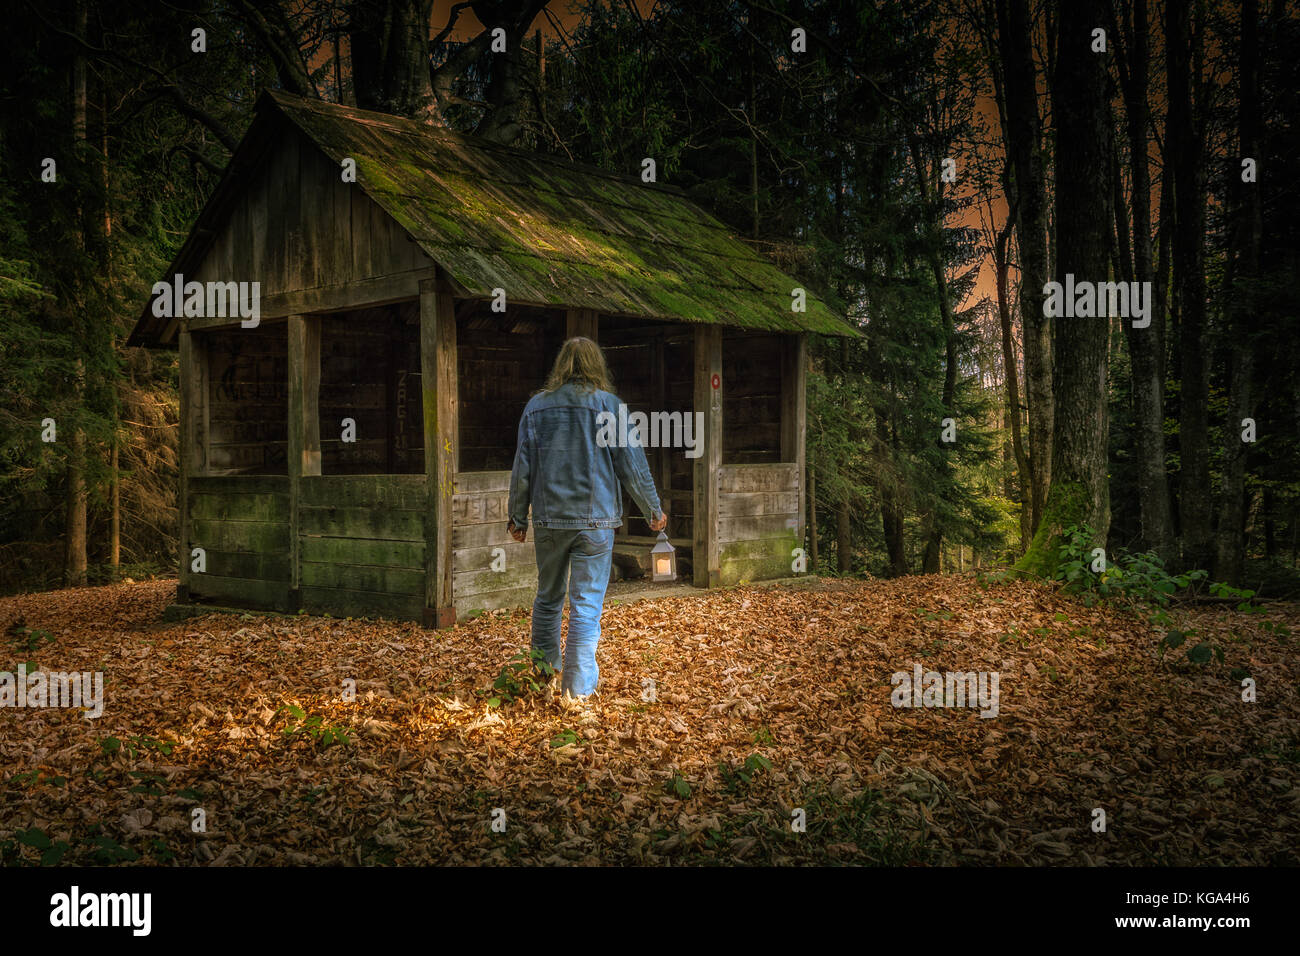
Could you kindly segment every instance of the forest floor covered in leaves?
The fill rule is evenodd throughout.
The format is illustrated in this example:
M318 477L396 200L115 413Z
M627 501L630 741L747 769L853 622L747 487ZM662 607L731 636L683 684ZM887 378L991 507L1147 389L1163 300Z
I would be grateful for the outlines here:
M1161 655L1162 628L1116 606L1089 607L1042 584L981 584L967 574L880 581L825 581L806 587L743 588L606 608L599 694L582 707L537 691L489 706L497 673L528 641L528 613L498 611L441 632L389 621L218 614L161 624L176 583L162 580L0 599L1 672L30 661L44 671L104 671L105 713L92 722L78 710L0 708L0 857L5 863L418 864L1295 864L1300 860L1300 608L1275 603L1252 615L1222 605L1171 611L1188 643ZM999 672L998 716L967 708L894 708L890 674L924 670ZM1187 660L1187 648L1203 640L1224 653L1201 665ZM1238 668L1257 681L1257 702L1243 702ZM191 832L196 807L206 816L206 833ZM1105 832L1094 832L1097 808L1105 811ZM341 697L348 679L355 680L355 700ZM800 808L807 832L791 829Z

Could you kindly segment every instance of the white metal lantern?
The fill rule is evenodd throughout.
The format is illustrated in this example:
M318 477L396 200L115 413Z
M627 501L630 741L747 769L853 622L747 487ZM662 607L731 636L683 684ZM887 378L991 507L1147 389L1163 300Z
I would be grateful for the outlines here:
M675 581L677 575L675 550L669 541L666 533L662 531L658 535L658 539L651 551L652 579L655 582Z

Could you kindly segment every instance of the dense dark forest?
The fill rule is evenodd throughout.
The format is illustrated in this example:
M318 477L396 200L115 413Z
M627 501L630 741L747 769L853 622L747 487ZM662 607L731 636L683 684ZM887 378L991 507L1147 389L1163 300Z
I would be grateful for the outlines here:
M1209 579L1288 594L1300 544L1300 319L1289 297L1300 284L1300 137L1300 15L1284 1L784 0L551 0L367 0L299 3L22 1L9 10L0 69L0 590L9 592L174 573L176 549L177 389L175 354L122 346L131 325L215 186L264 87L385 112L632 175L653 157L660 181L677 185L859 326L861 338L813 340L808 385L809 558L816 573L883 576L1002 567L1056 576L1063 552L1087 562L1099 547L1122 574L1205 572Z

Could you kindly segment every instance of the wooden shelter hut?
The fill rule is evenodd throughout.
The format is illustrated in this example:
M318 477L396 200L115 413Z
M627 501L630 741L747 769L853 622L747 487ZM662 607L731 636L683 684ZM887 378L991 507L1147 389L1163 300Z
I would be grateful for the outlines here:
M793 549L803 542L806 334L852 335L854 330L809 293L805 311L792 311L794 281L685 197L682 191L440 130L401 118L270 92L261 97L249 130L163 280L182 294L150 297L127 343L180 349L180 603L399 617L445 627L470 610L530 604L535 586L534 546L508 537L506 499L519 416L567 336L586 334L604 347L620 397L632 410L704 412L699 458L675 447L646 449L670 519L669 534L697 586L790 575ZM647 552L654 538L639 516L628 518L615 539L621 561ZM231 303L255 281L260 305L256 321Z

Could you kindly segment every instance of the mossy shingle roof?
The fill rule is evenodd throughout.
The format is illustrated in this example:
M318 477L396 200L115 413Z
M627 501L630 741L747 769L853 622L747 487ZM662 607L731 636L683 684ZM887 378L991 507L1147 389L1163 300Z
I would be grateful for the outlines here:
M496 288L505 288L509 301L597 310L604 313L735 326L748 329L851 335L856 331L809 292L804 313L791 311L791 290L802 284L771 264L678 190L439 129L398 117L272 92L259 101L259 111L277 110L336 164L349 157L356 161L359 185L469 297L490 297Z

